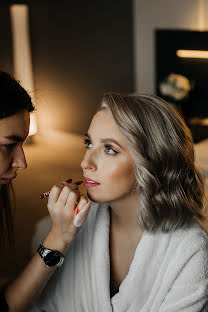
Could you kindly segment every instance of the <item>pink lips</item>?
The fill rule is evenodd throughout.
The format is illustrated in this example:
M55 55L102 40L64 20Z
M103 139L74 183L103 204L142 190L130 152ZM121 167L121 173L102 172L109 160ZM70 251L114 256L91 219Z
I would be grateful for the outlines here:
M93 180L86 177L83 178L85 179L84 186L88 188L95 187L101 184Z

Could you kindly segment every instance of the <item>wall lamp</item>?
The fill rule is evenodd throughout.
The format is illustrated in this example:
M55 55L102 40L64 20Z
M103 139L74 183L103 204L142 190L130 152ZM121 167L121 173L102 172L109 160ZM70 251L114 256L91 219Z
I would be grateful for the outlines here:
M181 58L191 58L204 59L208 59L208 51L204 50L183 50L181 49L176 51L176 55Z
M10 1L10 13L12 34L13 50L14 75L14 76L26 90L30 95L33 94L32 99L34 104L35 100L34 95L34 84L32 62L32 58L30 44L29 18L29 9L27 1ZM29 136L35 135L37 131L36 110L30 114L30 125Z

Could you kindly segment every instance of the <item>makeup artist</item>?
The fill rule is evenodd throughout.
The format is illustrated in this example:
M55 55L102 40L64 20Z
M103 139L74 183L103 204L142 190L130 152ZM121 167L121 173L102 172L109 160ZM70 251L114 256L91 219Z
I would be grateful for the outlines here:
M77 184L68 182L63 182L53 187L50 193L48 201L48 208L52 222L51 230L40 245L39 249L19 276L10 284L1 290L0 299L0 311L22 311L27 311L30 304L41 291L57 267L63 264L66 251L76 235L79 229L84 222L89 212L90 204L85 195L80 195ZM11 200L13 192L11 182L17 175L18 169L26 169L27 165L23 149L23 144L28 135L30 119L29 115L34 109L30 97L27 93L16 80L6 73L0 71L0 245L2 251L10 245L14 243L13 224L13 212ZM79 211L75 219L74 217L74 210L78 200L77 210Z

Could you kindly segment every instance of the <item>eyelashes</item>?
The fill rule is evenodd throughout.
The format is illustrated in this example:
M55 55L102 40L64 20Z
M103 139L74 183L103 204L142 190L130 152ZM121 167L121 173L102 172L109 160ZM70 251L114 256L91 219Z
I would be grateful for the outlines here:
M114 150L111 146L112 145L107 145L106 143L105 148L106 152L111 155L115 155L119 153L118 152Z
M105 149L105 153L107 153L109 155L115 155L119 153L114 149L113 149L111 145L107 144L104 145ZM86 150L87 149L92 147L92 144L90 140L88 139L84 139L84 142L83 142L85 146Z
M16 143L11 143L13 144L5 144L3 145L6 149L10 151L14 149L16 145Z
M88 139L84 139L83 144L84 142L85 148L89 148L89 144L91 144L90 140Z

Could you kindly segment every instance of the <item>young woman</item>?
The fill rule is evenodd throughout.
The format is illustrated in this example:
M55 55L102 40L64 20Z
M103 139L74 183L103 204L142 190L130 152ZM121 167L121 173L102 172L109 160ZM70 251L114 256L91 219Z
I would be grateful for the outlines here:
M0 297L0 311L11 311L19 312L28 311L28 307L44 286L56 268L63 263L65 253L85 219L89 211L89 204L86 196L79 194L77 183L70 183L62 182L52 188L48 202L48 207L51 217L52 224L50 232L44 239L42 244L21 275L1 292ZM12 225L13 217L10 198L11 181L17 176L18 169L25 169L27 165L23 149L23 144L28 135L29 127L29 113L34 110L30 97L17 81L12 78L6 73L0 71L0 172L0 245L2 250L13 242L13 229ZM73 222L75 203L79 212Z
M208 235L197 225L197 221L204 219L202 212L203 202L203 180L195 165L192 137L189 130L182 119L168 104L158 97L148 95L130 96L111 93L105 95L100 106L92 121L85 138L86 152L81 164L89 198L93 203L86 222L71 245L66 257L67 263L54 275L36 303L30 311L48 311L121 312L191 312L208 311Z

